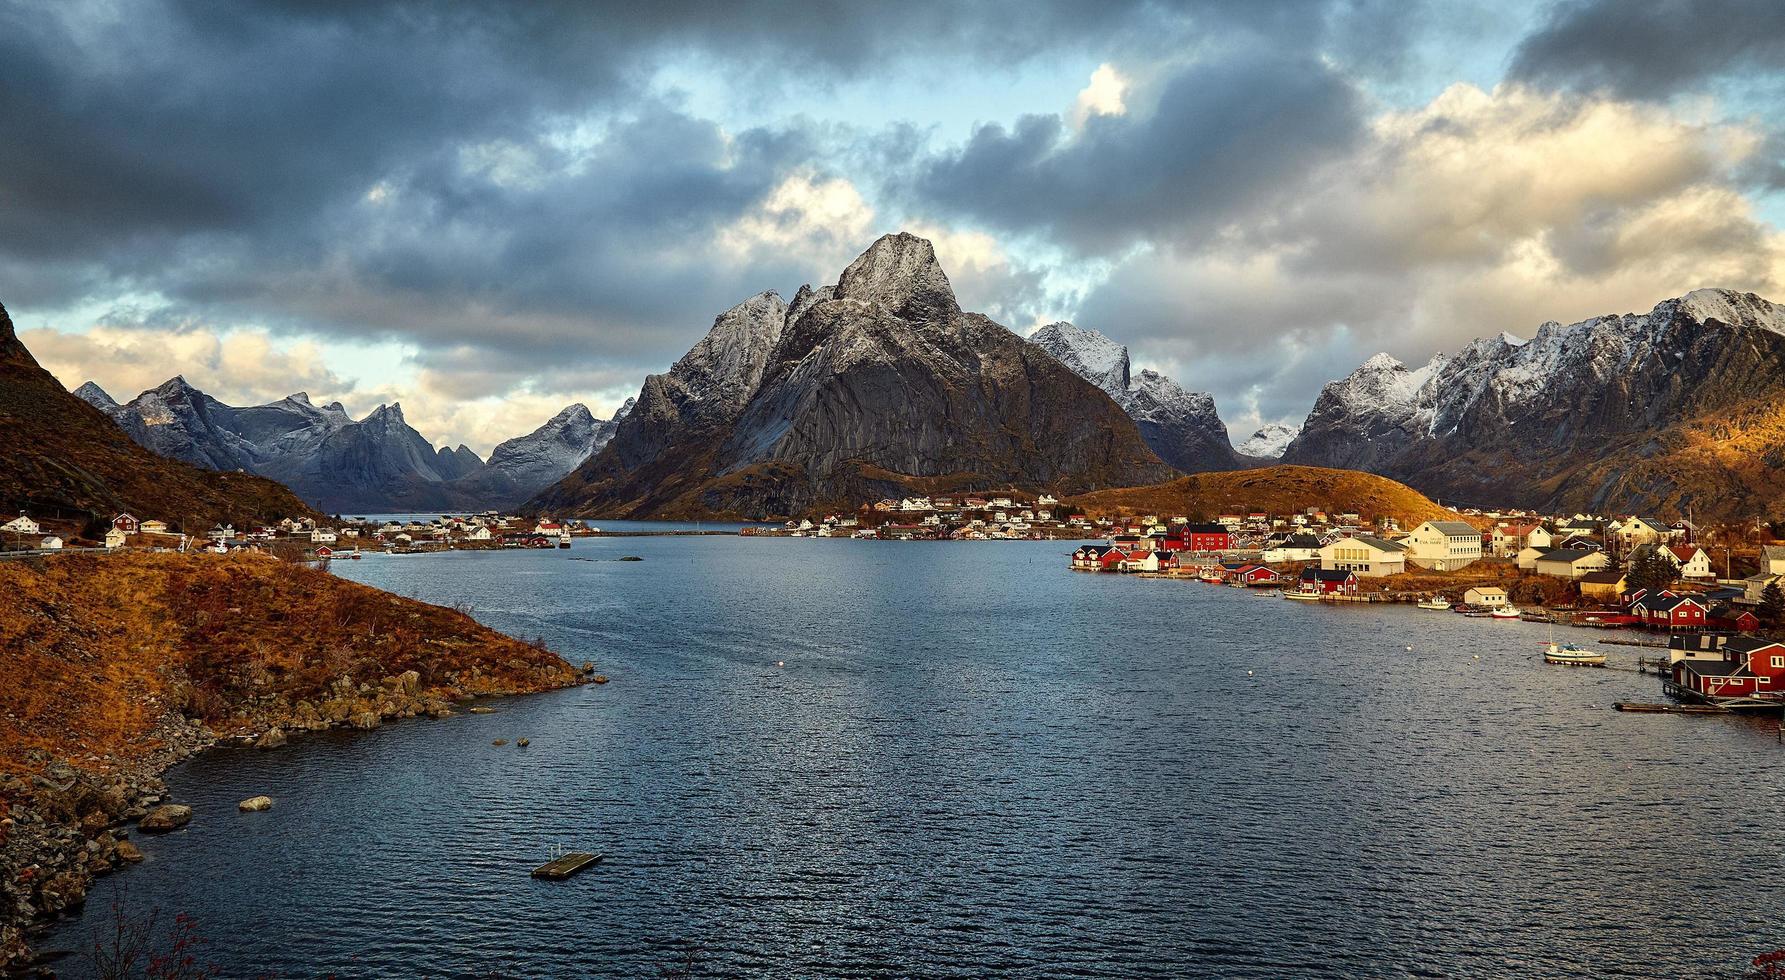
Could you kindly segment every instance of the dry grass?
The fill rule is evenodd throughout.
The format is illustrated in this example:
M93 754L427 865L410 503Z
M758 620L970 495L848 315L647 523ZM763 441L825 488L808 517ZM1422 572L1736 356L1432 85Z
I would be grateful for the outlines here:
M159 717L178 709L224 730L242 719L243 706L259 698L314 699L338 677L369 683L415 669L424 686L448 698L458 693L513 693L570 683L576 672L556 655L482 627L464 613L410 600L267 557L123 553L0 563L0 650L6 650L8 682L0 685L0 770L20 770L33 747L70 758L133 754Z
M1408 529L1425 520L1460 518L1420 493L1390 479L1356 471L1281 465L1252 470L1200 473L1159 485L1099 491L1066 499L1062 506L1094 516L1131 516L1140 514L1181 515L1210 519L1222 513L1265 512L1280 516L1315 507L1332 514L1354 512L1369 520L1388 515Z

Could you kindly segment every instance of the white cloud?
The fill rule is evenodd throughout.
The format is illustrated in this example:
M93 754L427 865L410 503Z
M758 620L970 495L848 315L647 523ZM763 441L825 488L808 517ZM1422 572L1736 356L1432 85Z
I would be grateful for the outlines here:
M719 243L735 263L742 265L764 253L794 256L816 268L838 269L874 236L875 213L854 184L843 178L819 178L813 171L803 170L784 179L754 210L722 232Z
M1093 72L1086 87L1079 92L1069 115L1072 127L1076 130L1082 129L1090 117L1104 115L1125 115L1127 108L1125 102L1130 86L1129 80L1109 63L1103 63Z
M1761 218L1741 185L1741 171L1763 147L1760 134L1744 126L1712 124L1700 105L1677 110L1655 105L1545 93L1511 85L1484 90L1456 84L1425 106L1377 117L1367 144L1322 168L1269 210L1241 216L1205 247L1146 250L1123 264L1086 301L1080 320L1130 344L1138 361L1176 362L1182 383L1213 392L1222 408L1249 422L1305 412L1323 381L1342 376L1376 349L1415 363L1503 329L1526 337L1545 319L1568 322L1603 313L1645 311L1657 301L1705 286L1731 287L1785 299L1785 236Z
M91 379L122 402L179 374L197 387L227 404L257 404L275 400L304 389L320 400L337 398L351 391L353 383L343 380L323 362L322 348L308 341L280 345L265 333L253 330L217 331L205 328L124 328L100 324L83 333L65 333L51 329L23 330L21 338L40 363L70 390Z

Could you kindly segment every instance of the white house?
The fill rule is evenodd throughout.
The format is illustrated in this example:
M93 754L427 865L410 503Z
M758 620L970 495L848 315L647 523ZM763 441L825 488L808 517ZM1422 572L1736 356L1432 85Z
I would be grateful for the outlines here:
M1407 547L1406 559L1419 567L1440 571L1452 571L1466 566L1482 558L1482 534L1473 525L1459 521L1425 521L1415 528L1404 541Z
M169 527L166 522L158 519L151 519L141 523L139 530L143 533L158 534L165 534L169 533Z
M1682 579L1698 581L1708 581L1714 579L1715 575L1709 556L1703 549L1693 545L1677 544L1662 548L1663 553L1672 558Z
M1318 550L1321 570L1351 571L1362 577L1381 577L1405 572L1407 546L1370 535L1336 539Z
M333 544L337 542L337 535L334 531L323 528L318 528L311 531L310 536L310 540L312 544Z
M106 533L104 539L104 547L109 550L119 548L125 545L127 538L126 533L117 527L111 527Z
M42 538L39 544L40 550L61 550L64 546L63 539L53 535Z
M1555 541L1553 535L1540 524L1523 524L1516 523L1497 526L1492 531L1492 548L1494 555L1511 558L1527 547L1533 547L1543 550L1549 550Z
M488 527L483 525L478 525L464 535L464 540L475 541L486 541L491 540L492 535Z
M1544 553L1536 558L1535 569L1539 574L1568 579L1578 579L1590 572L1604 570L1610 566L1610 557L1601 551L1558 549Z
M1466 604L1474 606L1493 608L1503 606L1508 603L1508 596L1503 588L1482 586L1469 589L1464 594L1463 599Z
M0 526L0 531L16 533L26 535L35 535L41 533L41 528L39 524L24 514L20 514L18 517Z
M1532 546L1523 548L1516 554L1515 559L1517 567L1522 570L1534 570L1538 559L1552 549Z

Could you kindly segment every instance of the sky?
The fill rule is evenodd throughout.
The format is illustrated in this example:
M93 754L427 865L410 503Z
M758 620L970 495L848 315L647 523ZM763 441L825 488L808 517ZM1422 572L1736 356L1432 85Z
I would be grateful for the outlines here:
M1300 422L1322 387L1380 350L1416 364L1473 338L1648 307L1698 287L1719 286L1785 297L1785 5L1773 0L1599 0L1405 3L1382 0L983 2L488 3L290 0L12 0L0 19L0 295L29 347L69 388L93 379L122 401L177 374L229 404L263 403L300 390L360 414L392 400L427 438L484 452L578 400L604 416L689 348L724 310L758 291L827 283L878 235L906 229L931 238L962 302L1021 333L1064 318L1128 344L1134 361L1212 395L1238 441L1265 421Z

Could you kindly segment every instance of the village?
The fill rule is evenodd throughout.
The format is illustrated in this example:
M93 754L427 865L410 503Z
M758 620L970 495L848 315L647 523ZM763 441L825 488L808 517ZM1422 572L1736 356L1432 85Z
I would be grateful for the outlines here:
M273 525L237 528L232 524L216 524L198 533L188 533L158 518L140 519L131 513L117 513L93 539L83 536L85 529L78 522L37 519L24 512L0 526L0 556L46 555L67 551L112 551L133 548L179 552L200 551L219 554L239 552L272 552L290 558L356 559L365 554L408 554L447 550L480 550L510 548L568 548L572 538L600 533L583 523L489 513L378 521L350 518L328 525L309 518L286 518Z
M1638 660L1639 669L1660 673L1669 696L1716 711L1785 707L1785 645L1777 636L1785 621L1785 549L1763 526L1704 529L1687 520L1665 522L1639 515L1554 517L1461 511L1455 520L1427 520L1403 533L1393 519L1364 522L1355 514L1329 515L1311 507L1286 519L1260 513L1225 515L1213 522L1192 522L1182 517L1092 522L1110 527L1107 543L1083 545L1070 553L1070 567L1078 571L1186 579L1314 603L1402 602L1476 618L1532 621L1602 629L1632 629L1665 635L1659 639L1609 642L1666 649L1667 657ZM1552 642L1544 658L1548 663L1605 666L1604 656ZM1668 706L1618 704L1620 710L1678 710ZM1722 552L1721 577L1706 545Z

